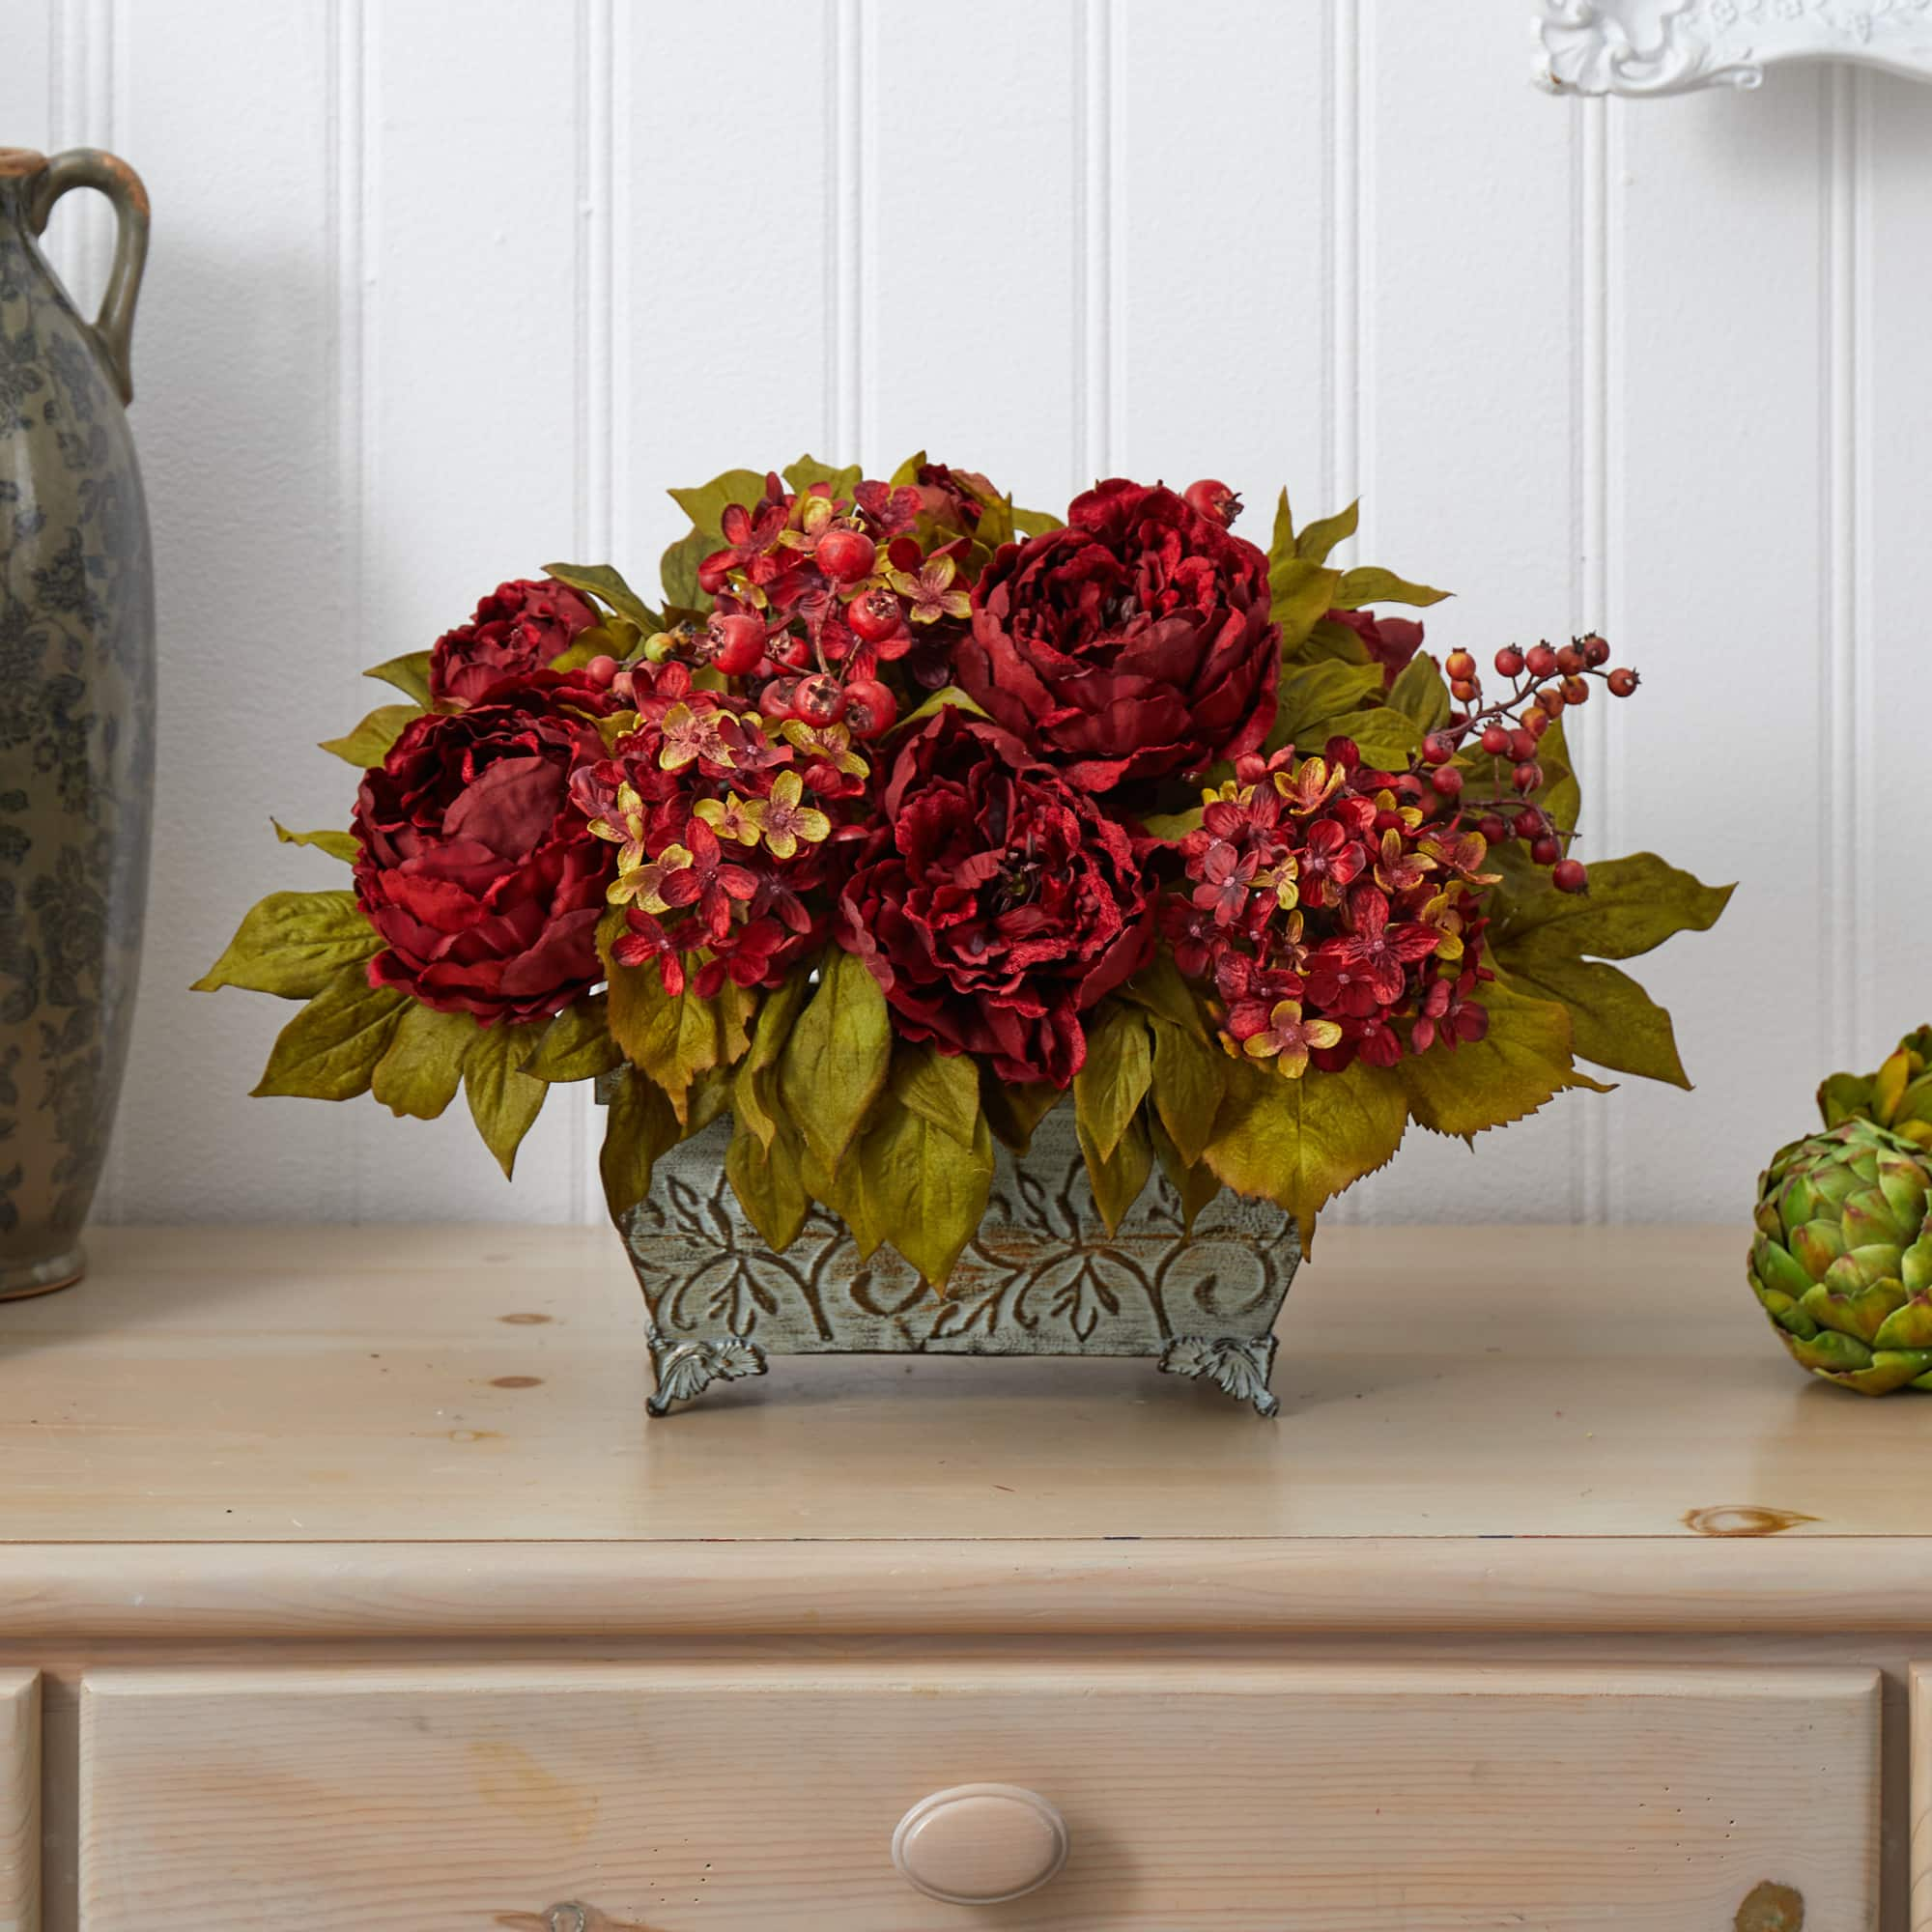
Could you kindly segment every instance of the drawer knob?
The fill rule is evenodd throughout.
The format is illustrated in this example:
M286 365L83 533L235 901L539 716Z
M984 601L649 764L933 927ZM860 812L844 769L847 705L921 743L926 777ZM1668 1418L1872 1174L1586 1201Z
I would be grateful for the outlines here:
M1068 1833L1062 1815L1049 1801L1021 1786L979 1782L931 1793L906 1812L895 1832L892 1850L895 1866L919 1891L943 1902L983 1906L1016 1898L1039 1889L1058 1873L1068 1852Z

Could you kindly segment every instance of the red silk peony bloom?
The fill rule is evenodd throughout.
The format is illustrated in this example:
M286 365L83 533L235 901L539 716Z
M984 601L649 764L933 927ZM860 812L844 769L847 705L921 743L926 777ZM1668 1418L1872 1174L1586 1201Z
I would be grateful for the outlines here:
M612 867L611 847L594 837L567 794L573 767L604 755L599 732L586 714L605 703L603 694L550 672L493 688L489 699L459 713L427 713L406 727L383 764L364 774L352 827L362 847L355 871L357 899L387 947L370 963L371 983L397 987L438 1010L469 1010L485 1025L553 1015L602 977L594 938Z
M1269 614L1268 564L1264 554L1168 490L1118 479L1102 483L1070 505L1067 527L1002 548L975 586L973 630L958 653L957 679L986 711L1084 789L1100 791L1128 780L1196 772L1218 758L1237 756L1261 747L1275 718L1280 635Z
M1054 769L1032 760L1010 734L949 706L905 744L883 795L886 824L874 833L842 892L837 931L842 945L863 956L885 992L900 1035L946 1051L983 1054L1002 1080L1067 1085L1085 1061L1086 1039L1079 1016L1144 964L1154 943L1151 893L1129 835Z
M546 668L597 620L595 611L572 589L552 580L506 582L479 602L471 621L440 638L431 654L430 690L436 701L469 704L486 700L494 686Z

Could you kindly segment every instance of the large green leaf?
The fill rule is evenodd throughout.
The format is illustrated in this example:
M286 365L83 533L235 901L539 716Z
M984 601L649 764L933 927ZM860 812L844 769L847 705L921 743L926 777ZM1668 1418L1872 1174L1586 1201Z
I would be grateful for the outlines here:
M1271 749L1292 743L1304 753L1319 753L1329 737L1343 730L1342 720L1381 692L1381 670L1375 665L1350 665L1333 659L1292 667L1284 671L1279 685L1277 718L1267 739ZM1358 721L1348 717L1350 726Z
M1270 613L1281 632L1281 645L1285 660L1292 656L1333 604L1342 579L1341 573L1320 564L1292 555L1276 554L1269 563Z
M1319 750L1333 736L1344 736L1354 742L1366 766L1395 771L1406 770L1412 755L1421 748L1421 733L1406 714L1390 706L1380 705L1368 709L1334 716L1305 734L1305 744L1310 751Z
M1112 1151L1103 1153L1083 1123L1075 1123L1094 1203L1109 1236L1114 1235L1144 1189L1151 1172L1153 1156L1152 1144L1146 1122L1137 1115L1130 1119Z
M1198 1031L1156 1017L1152 1022L1153 1046L1151 1087L1156 1114L1183 1163L1190 1167L1199 1162L1211 1139L1225 1094L1229 1058Z
M972 1149L982 1130L980 1076L977 1065L967 1054L943 1054L934 1046L899 1042L894 1046L890 1075L891 1092L899 1102L965 1148Z
M544 1026L533 1050L524 1062L523 1070L534 1078L555 1085L599 1077L623 1065L623 1053L610 1033L607 994L583 995Z
M345 863L355 865L360 854L360 844L354 835L346 831L322 830L303 833L292 832L271 817L270 821L279 842L318 849Z
M382 706L372 711L350 732L341 737L320 742L320 747L358 768L368 768L382 764L403 730L424 713L421 705L407 704Z
M453 1099L461 1084L465 1061L481 1031L475 1018L467 1012L442 1012L412 1001L407 1007L371 1079L373 1097L400 1117L438 1119Z
M1633 979L1615 966L1586 959L1551 957L1517 962L1505 976L1511 986L1530 998L1556 1000L1570 1010L1573 1051L1578 1058L1614 1070L1665 1082L1689 1090L1691 1086L1677 1051L1670 1015Z
M641 635L651 636L664 628L659 614L651 610L613 567L606 564L553 563L543 566L550 577L591 597L637 626Z
M290 1095L329 1099L349 1099L366 1091L410 1001L404 993L389 987L371 987L361 963L337 968L319 993L283 1028L273 1046L267 1068L253 1092L256 1096Z
M532 1052L542 1022L522 1026L503 1023L480 1030L463 1064L463 1080L472 1121L505 1175L511 1178L519 1146L539 1113L548 1094L548 1084L522 1071L522 1062Z
M762 500L765 491L765 473L741 469L724 471L706 484L668 492L691 520L696 531L714 539L721 537L724 510L734 502L752 509ZM719 547L715 541L709 548Z
M1399 1073L1410 1113L1419 1125L1435 1132L1463 1138L1534 1113L1557 1093L1577 1085L1600 1089L1597 1083L1574 1069L1571 1018L1562 1005L1519 994L1500 979L1483 987L1479 1000L1489 1012L1489 1032L1481 1041L1462 1044L1454 1053L1441 1047L1403 1060Z
M781 474L793 493L803 495L813 485L821 482L831 484L834 497L850 499L863 474L862 466L835 468L806 454L784 469ZM758 495L762 496L762 478L760 478ZM757 501L754 496L750 501Z
M1221 1192L1223 1183L1204 1159L1189 1165L1158 1120L1149 1122L1155 1154L1167 1179L1179 1200L1185 1232L1192 1233L1199 1214Z
M1652 853L1643 853L1589 865L1587 894L1561 894L1544 880L1532 891L1511 895L1490 932L1490 947L1511 968L1534 959L1595 957L1623 960L1648 952L1680 931L1709 929L1722 914L1734 887L1711 888Z
M1148 1014L1138 1005L1118 1001L1105 1001L1087 1028L1086 1059L1071 1082L1076 1113L1084 1140L1101 1162L1110 1161L1152 1083L1152 1056Z
M1332 517L1315 521L1306 526L1295 540L1295 553L1298 557L1320 564L1324 562L1338 544L1355 535L1359 526L1359 498Z
M279 892L263 898L244 917L232 941L209 972L193 983L192 990L211 991L229 985L300 1000L315 997L349 963L365 961L383 949L383 941L367 922L352 891Z
M1296 1218L1305 1248L1312 1243L1317 1214L1327 1200L1392 1158L1402 1139L1407 1116L1403 1088L1394 1073L1356 1061L1340 1073L1310 1072L1293 1081L1259 1067L1230 1064L1229 1092L1205 1160L1221 1180L1242 1195L1271 1200Z
M734 1078L733 1104L739 1124L750 1129L765 1149L770 1147L779 1123L779 1060L798 1016L811 991L810 973L799 969L763 997L746 1056L739 1062Z
M1449 690L1436 662L1425 652L1419 651L1398 674L1387 694L1387 703L1406 716L1423 734L1440 728L1447 721L1452 705Z
M989 717L985 710L964 691L955 686L948 685L934 692L905 717L895 723L888 736L895 737L926 722L943 710L952 708L981 719Z
M627 1066L613 1076L600 1158L600 1171L611 1219L621 1227L623 1215L648 1193L655 1160L682 1138L681 1124L668 1097L649 1078Z
M1407 581L1385 569L1367 567L1350 570L1342 575L1338 591L1331 601L1336 609L1357 609L1376 604L1392 602L1410 606L1427 607L1447 599L1453 593Z
M384 682L401 691L420 708L427 709L432 703L430 673L432 654L427 650L400 656L365 670L365 677Z
M783 1252L799 1235L812 1204L801 1175L802 1142L788 1124L779 1123L767 1147L741 1117L725 1151L724 1172L744 1211L762 1239L774 1252Z
M982 1111L993 1135L1017 1155L1025 1156L1040 1121L1065 1097L1065 1091L1045 1082L1021 1084L1005 1082L988 1068L982 1068L980 1085Z
M820 957L817 992L794 1025L780 1057L779 1093L814 1156L828 1173L837 1173L867 1114L887 1083L893 1037L884 994L862 959L834 946Z
M700 1074L734 1064L749 1045L749 1024L755 996L728 980L710 998L699 997L692 981L675 997L666 992L655 965L633 968L616 963L610 950L622 929L622 916L607 916L599 930L599 947L608 976L608 1021L611 1034L627 1059L665 1090L682 1121L688 1117L688 1092Z
M1210 1037L1198 996L1175 963L1172 954L1163 949L1155 953L1147 966L1121 986L1120 997L1137 1003L1154 1014L1205 1040Z
M697 571L703 560L721 547L721 540L716 534L694 530L672 544L664 553L661 567L661 582L667 605L667 619L673 610L706 611L711 607L712 599L698 585Z

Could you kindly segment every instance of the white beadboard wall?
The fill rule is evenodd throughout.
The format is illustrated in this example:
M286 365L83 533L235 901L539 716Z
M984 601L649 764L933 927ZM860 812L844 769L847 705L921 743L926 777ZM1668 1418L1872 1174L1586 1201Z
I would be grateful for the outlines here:
M162 750L154 895L137 1038L100 1212L109 1218L595 1218L595 1123L581 1093L552 1103L508 1191L458 1109L428 1129L376 1109L246 1098L283 1009L264 999L185 991L250 901L281 884L335 882L330 861L276 846L267 823L341 824L352 775L308 745L379 701L360 668L429 641L497 580L561 554L612 558L644 577L677 523L661 488L807 449L885 469L920 443L1055 507L1095 475L1223 476L1247 493L1257 531L1282 480L1310 514L1365 494L1360 554L1461 590L1428 621L1437 650L1603 626L1648 680L1635 705L1582 716L1589 854L1655 847L1740 891L1725 923L1637 969L1673 1010L1697 1091L1578 1095L1470 1152L1424 1138L1341 1205L1348 1218L1739 1218L1763 1153L1804 1123L1822 1071L1872 1060L1932 1009L1920 790L1932 586L1932 88L1837 69L1778 72L1760 94L1605 105L1533 93L1525 0L986 0L965 22L883 0L7 0L0 12L0 142L112 147L146 175L156 226L136 347L137 411L160 566ZM99 287L105 221L68 204L52 246L78 289Z

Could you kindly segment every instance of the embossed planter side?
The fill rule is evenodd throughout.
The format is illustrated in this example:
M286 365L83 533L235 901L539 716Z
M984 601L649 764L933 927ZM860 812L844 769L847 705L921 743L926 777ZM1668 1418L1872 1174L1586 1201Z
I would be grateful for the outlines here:
M107 1150L130 1025L147 885L154 760L154 607L147 513L127 416L128 338L146 245L147 201L126 164L89 150L47 158L21 150L0 150L0 1299L47 1291L80 1276L80 1234ZM99 319L82 320L35 245L56 199L74 186L93 186L111 198L120 219L119 243Z
M1109 1237L1093 1204L1068 1104L1042 1121L1028 1156L1016 1161L1000 1149L989 1209L942 1298L888 1246L863 1261L843 1225L816 1209L792 1246L775 1256L746 1219L723 1172L730 1123L720 1121L658 1160L649 1195L626 1216L621 1230L648 1308L657 1391L647 1406L654 1416L701 1394L712 1382L765 1373L770 1355L838 1352L1148 1356L1169 1373L1207 1378L1266 1417L1279 1407L1267 1385L1275 1349L1273 1327L1301 1254L1296 1228L1278 1208L1223 1192L1184 1234L1179 1201L1158 1169L1117 1234Z

